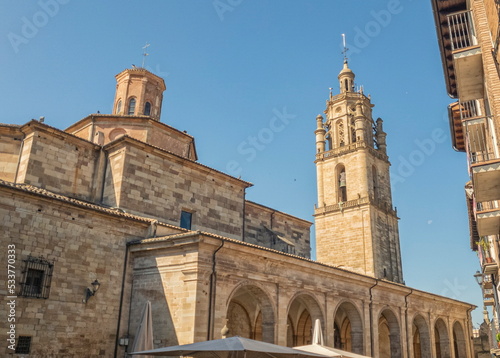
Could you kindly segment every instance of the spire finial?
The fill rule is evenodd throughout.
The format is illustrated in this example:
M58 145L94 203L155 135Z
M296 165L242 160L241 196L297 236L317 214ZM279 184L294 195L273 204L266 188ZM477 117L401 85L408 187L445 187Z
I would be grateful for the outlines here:
M151 45L146 42L146 45L143 47L142 47L144 51L143 55L142 68L144 68L146 56L150 55L146 52L147 48Z
M347 63L348 61L347 53L349 49L346 47L346 43L345 34L342 34L343 44L343 49L342 53L344 58L344 63Z

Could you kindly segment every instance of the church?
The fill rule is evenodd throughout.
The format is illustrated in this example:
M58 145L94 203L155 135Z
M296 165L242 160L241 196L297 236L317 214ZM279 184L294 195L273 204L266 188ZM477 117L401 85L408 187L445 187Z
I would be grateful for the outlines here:
M35 119L23 125L0 124L0 211L3 247L8 249L9 270L0 272L1 294L15 304L0 307L2 317L15 313L2 355L16 354L27 357L124 357L130 351L145 302L152 302L154 348L221 338L221 330L225 336L241 336L285 346L297 346L311 343L313 321L320 319L326 345L379 358L473 357L471 312L476 306L406 286L403 277L397 214L392 204L386 137L381 119L373 119L371 98L354 88L354 74L346 60L339 74L339 93L330 93L324 113L311 120L311 145L315 147L318 199L314 212L318 261L310 260L310 222L246 199L246 189L254 184L199 163L194 137L161 122L162 99L166 86L164 80L143 68L133 67L116 75L117 86L112 114L92 114L62 130Z

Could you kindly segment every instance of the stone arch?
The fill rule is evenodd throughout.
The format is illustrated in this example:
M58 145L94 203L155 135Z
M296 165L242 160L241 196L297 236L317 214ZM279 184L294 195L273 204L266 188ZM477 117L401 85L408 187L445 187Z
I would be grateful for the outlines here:
M355 305L349 301L344 301L337 306L334 317L334 344L336 348L338 348L355 353L362 354L364 353L363 331L363 323L361 314Z
M336 123L336 132L337 136L336 141L336 147L341 147L345 145L346 144L345 131L344 123L342 119L339 119Z
M378 323L379 358L402 358L401 340L400 327L397 317L391 309L387 308L382 310L379 316Z
M326 136L326 140L327 148L326 150L328 151L333 149L333 144L332 135L329 131Z
M432 356L431 351L431 340L429 327L427 323L423 317L419 314L413 318L412 329L412 336L413 358L423 358Z
M229 331L227 336L239 336L274 343L275 311L270 296L263 289L254 284L246 283L242 283L235 288L229 297L227 304L226 318Z
M322 328L324 325L324 316L321 308L315 297L308 293L299 293L292 298L288 307L287 320L288 324L287 331L287 345L288 347L312 344L312 333L313 323L316 319L320 319Z
M115 110L116 115L117 114L121 114L122 108L122 99L120 99L122 98L118 99Z
M151 100L150 102L149 100L145 102L144 106L143 115L150 116L151 116L152 108Z
M435 321L434 327L434 342L436 354L436 358L451 358L450 346L450 342L447 328L446 324L443 319L440 318Z
M461 323L457 321L453 324L453 341L454 357L457 358L463 358L467 357L467 353L465 335L464 330Z
M135 97L131 97L128 99L127 114L128 115L135 115L136 107L137 102Z
M118 138L127 134L127 131L123 128L114 128L109 134L109 140L112 141Z
M351 117L349 120L350 124L349 128L350 132L350 141L351 143L355 143L357 141L356 134L355 121L354 117Z

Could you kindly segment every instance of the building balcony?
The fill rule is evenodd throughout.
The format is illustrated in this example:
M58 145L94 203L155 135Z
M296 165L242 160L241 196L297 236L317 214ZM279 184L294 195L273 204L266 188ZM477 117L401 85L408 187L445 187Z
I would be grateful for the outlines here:
M484 262L483 265L483 273L486 274L496 274L498 271L498 266L496 262L492 261L493 262Z
M484 301L484 306L493 306L494 304L494 298L485 298Z
M494 294L493 289L484 289L483 294L484 292L484 296L485 300L487 298L494 298Z
M491 280L491 275L484 275L483 277L483 281L482 283L483 289L492 289L493 287L492 278Z
M473 120L477 120L485 117L484 113L486 112L483 99L474 99L476 100L462 101L456 101L448 106L448 112L450 127L453 148L458 151L465 152L467 147L465 133L468 122ZM471 128L472 130L472 123Z
M471 180L465 184L465 191L469 223L470 239L470 248L474 251L478 251L478 244L480 240L480 237L477 230L476 214L476 210L474 198L474 193L472 184Z
M482 243L483 244L478 245L478 252L479 260L481 265L483 276L494 274L498 273L498 265L495 261L491 256L489 247L490 243L487 237L479 239L482 240L486 240L486 244Z
M462 101L466 101L484 97L484 80L481 49L477 41L473 24L471 11L461 11L447 15L448 28L451 45L451 53L453 57L453 65L455 73L458 92L459 96Z
M482 202L476 204L476 212L475 214L477 226L477 232L480 237L494 235L498 235L500 232L500 209L497 201L491 201L489 202Z
M492 121L492 117L472 117L471 119L467 119L463 122L465 133L466 150L468 157L470 172L474 189L474 195L477 202L482 202L496 200L500 200L500 158L494 137Z

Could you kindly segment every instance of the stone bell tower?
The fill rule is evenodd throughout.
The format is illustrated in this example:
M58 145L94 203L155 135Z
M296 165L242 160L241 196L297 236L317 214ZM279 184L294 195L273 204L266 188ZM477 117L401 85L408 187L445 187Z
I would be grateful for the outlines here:
M386 135L382 126L383 121L379 118L374 122L372 118L372 105L369 97L365 96L361 90L356 91L354 87L354 74L345 59L343 68L338 77L340 88L340 94L330 96L326 103L325 118L317 115L316 144L316 155L318 202L315 213L317 261L333 265L378 278L403 283L397 214L392 205L389 171L390 164L386 151Z

